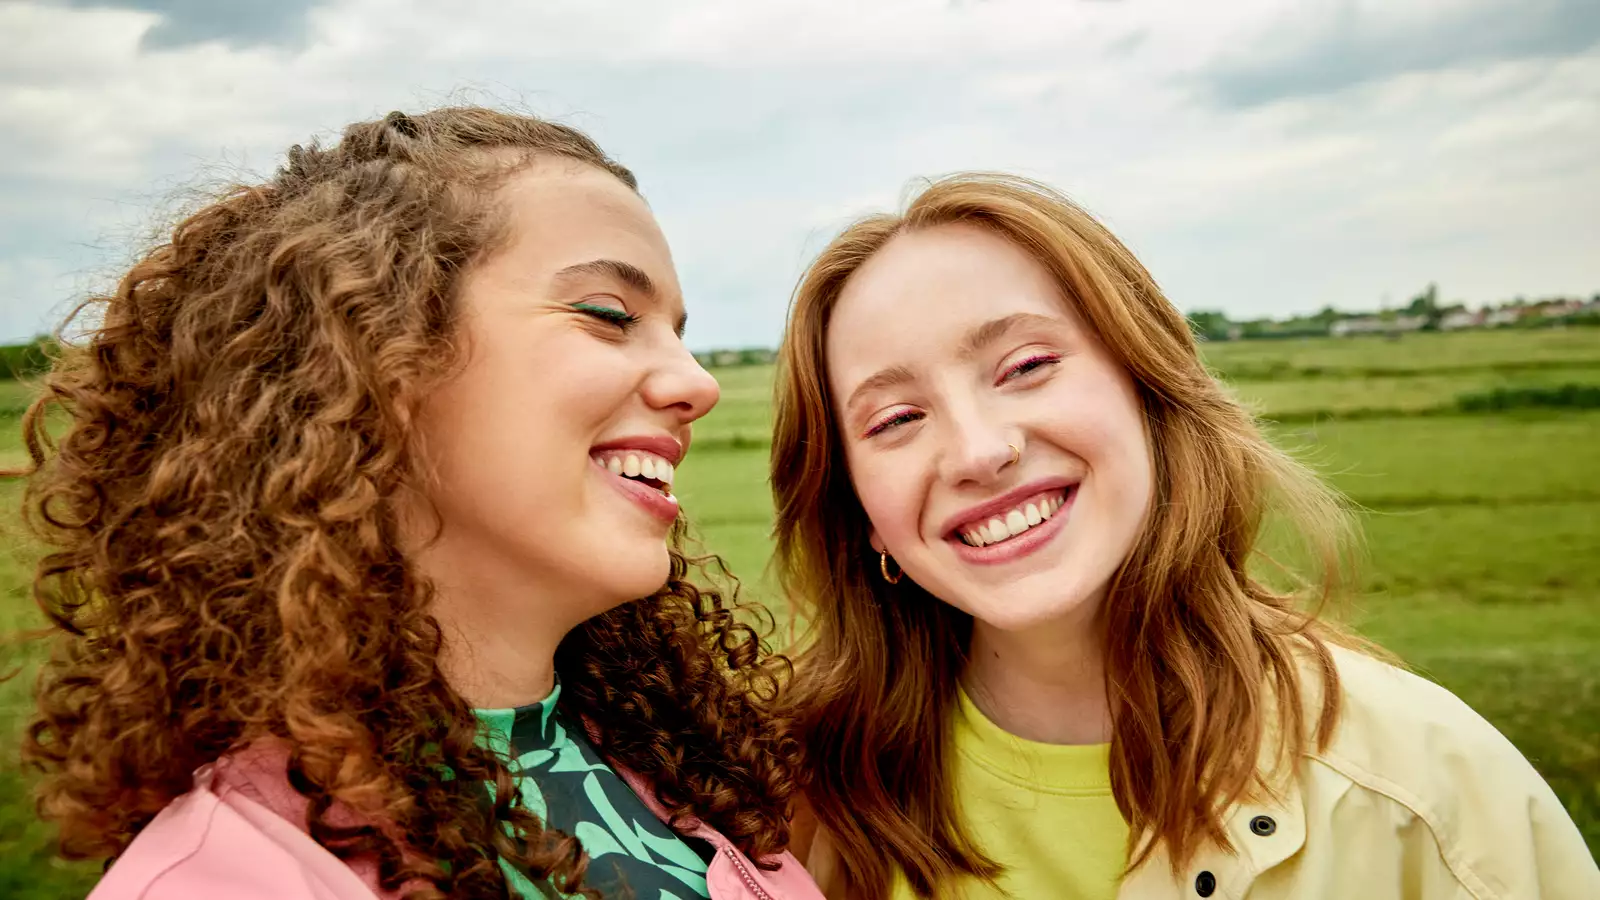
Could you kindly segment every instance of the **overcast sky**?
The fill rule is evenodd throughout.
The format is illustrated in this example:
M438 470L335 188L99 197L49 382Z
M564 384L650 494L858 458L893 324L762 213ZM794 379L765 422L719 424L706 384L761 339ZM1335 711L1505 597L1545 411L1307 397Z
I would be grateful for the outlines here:
M1057 184L1101 217L1138 253L1180 308L1221 308L1238 317L1402 303L1432 280L1446 299L1472 302L1600 291L1600 3L1589 0L567 0L509 3L502 0L0 0L0 341L51 330L73 300L113 279L151 233L206 187L272 172L286 147L394 109L418 110L460 97L532 110L583 128L636 173L672 244L692 317L688 342L697 348L775 343L791 289L806 260L850 217L895 204L913 178L963 169L1016 170Z

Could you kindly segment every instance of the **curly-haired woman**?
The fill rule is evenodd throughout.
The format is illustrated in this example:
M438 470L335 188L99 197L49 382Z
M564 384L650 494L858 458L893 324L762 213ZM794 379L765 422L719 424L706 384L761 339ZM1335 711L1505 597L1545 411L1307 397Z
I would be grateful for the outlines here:
M809 799L822 828L805 860L831 897L856 898L1352 898L1391 900L1600 897L1600 877L1562 803L1509 742L1447 691L1382 662L1333 626L1303 612L1336 588L1348 518L1335 495L1272 445L1203 366L1187 324L1133 255L1102 225L1049 187L1006 176L956 176L930 184L900 213L858 221L824 250L800 284L783 349L772 466L781 572L816 629L797 663L795 690ZM1302 536L1330 578L1310 578L1303 593L1263 579L1254 567L1268 510L1279 514L1279 537Z
M47 545L35 591L60 632L58 654L44 671L25 753L45 771L40 811L59 825L69 855L114 858L94 898L450 896L813 897L816 888L786 851L791 751L763 713L776 685L776 664L724 596L691 583L673 477L695 421L716 402L719 388L682 345L683 305L668 247L630 174L577 131L533 118L463 107L351 125L333 147L296 148L271 182L238 188L189 217L92 306L89 337L61 360L24 424L33 459L27 506Z

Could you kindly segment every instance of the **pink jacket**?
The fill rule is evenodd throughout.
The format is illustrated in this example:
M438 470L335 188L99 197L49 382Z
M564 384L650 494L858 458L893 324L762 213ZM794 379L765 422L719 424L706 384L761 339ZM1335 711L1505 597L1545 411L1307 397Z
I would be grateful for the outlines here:
M370 863L346 864L310 838L303 826L308 801L287 784L284 754L252 749L198 770L192 790L171 803L142 831L89 895L90 900L397 900L398 894L378 890L375 866ZM788 851L779 858L780 869L769 872L756 867L724 836L702 823L690 833L710 842L718 851L706 874L713 900L823 900L823 895L796 859ZM639 777L623 770L623 777L659 818L666 815Z

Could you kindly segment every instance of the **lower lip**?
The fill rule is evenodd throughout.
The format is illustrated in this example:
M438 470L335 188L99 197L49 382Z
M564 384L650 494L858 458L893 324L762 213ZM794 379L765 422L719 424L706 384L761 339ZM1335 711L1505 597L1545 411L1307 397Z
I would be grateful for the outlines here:
M1025 557L1037 551L1059 534L1074 504L1079 487L1075 485L1068 489L1063 503L1050 518L1019 535L998 543L979 547L969 545L956 536L946 539L954 546L957 553L965 562L981 565L990 565L1008 563Z
M655 518L669 524L676 520L680 507L676 500L645 484L612 473L606 468L591 460L595 467L606 480L615 486L617 490Z

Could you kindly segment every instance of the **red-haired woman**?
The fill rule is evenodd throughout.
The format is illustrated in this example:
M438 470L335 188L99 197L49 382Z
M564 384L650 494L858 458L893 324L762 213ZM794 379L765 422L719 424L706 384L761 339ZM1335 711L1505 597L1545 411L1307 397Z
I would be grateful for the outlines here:
M334 147L295 148L273 181L238 188L187 218L92 307L89 338L62 360L24 425L35 462L27 504L48 545L35 590L61 633L58 657L45 669L26 755L46 772L40 805L73 856L114 857L96 900L536 896L815 897L815 887L786 851L792 752L763 713L776 688L775 662L723 596L692 583L672 476L719 388L682 345L683 303L668 247L631 175L579 132L537 119L460 107L351 125ZM52 405L65 411L65 432L52 444Z
M963 176L932 183L899 215L873 216L850 227L817 258L798 289L782 349L772 464L780 572L812 629L793 684L808 798L819 827L806 863L831 897L1302 898L1600 898L1600 874L1560 802L1506 739L1446 691L1376 659L1332 627L1296 610L1334 590L1348 517L1330 490L1270 445L1203 367L1185 321L1133 256L1101 224L1047 187L1006 176ZM1265 514L1273 505L1314 547L1327 569L1301 597L1276 590L1249 573Z

